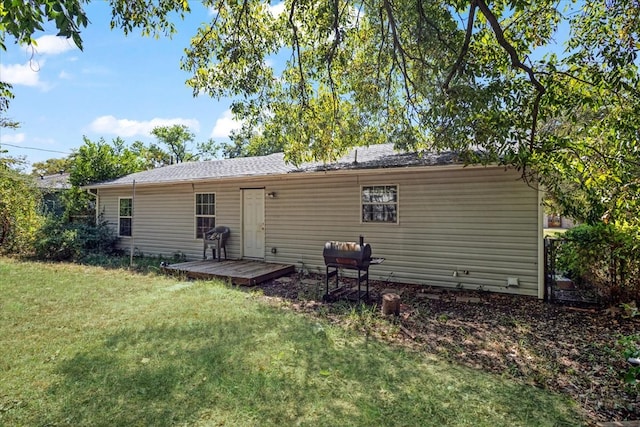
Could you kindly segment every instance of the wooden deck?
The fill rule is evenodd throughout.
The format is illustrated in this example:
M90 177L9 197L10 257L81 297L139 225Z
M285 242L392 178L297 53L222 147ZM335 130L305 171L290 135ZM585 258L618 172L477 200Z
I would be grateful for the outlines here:
M221 261L209 260L202 260L171 264L163 267L163 271L174 274L183 274L190 278L201 279L212 279L217 278L227 280L231 280L233 284L242 285L254 285L289 274L295 271L294 265L286 264L279 264L248 260L225 260Z

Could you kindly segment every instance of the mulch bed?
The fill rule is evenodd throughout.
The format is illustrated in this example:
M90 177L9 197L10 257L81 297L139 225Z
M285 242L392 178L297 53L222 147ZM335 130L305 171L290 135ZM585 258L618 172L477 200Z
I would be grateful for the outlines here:
M535 386L570 395L580 406L591 423L640 419L640 388L626 385L621 378L627 366L617 341L621 335L640 334L640 319L624 319L618 311L594 306L579 307L547 303L536 298L484 292L453 290L384 282L372 282L368 305L378 307L382 293L392 291L401 296L401 312L399 316L380 323L380 331L368 331L390 342L435 355L485 371L501 374ZM289 300L288 306L295 310L326 317L337 323L346 321L346 310L332 309L345 303L323 302L324 277L314 275L303 277L292 275L255 286L270 298ZM385 325L395 325L395 329L384 330Z

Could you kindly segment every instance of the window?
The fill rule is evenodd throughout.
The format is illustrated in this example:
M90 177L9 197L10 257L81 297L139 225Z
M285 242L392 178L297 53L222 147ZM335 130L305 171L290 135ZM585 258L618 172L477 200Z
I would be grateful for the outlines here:
M379 186L362 186L362 222L398 223L398 189L397 185L383 185Z
M132 198L119 198L119 217L118 236L132 236L132 226L133 204Z
M196 238L203 238L204 233L215 227L215 193L200 193L195 195L195 206L196 228Z

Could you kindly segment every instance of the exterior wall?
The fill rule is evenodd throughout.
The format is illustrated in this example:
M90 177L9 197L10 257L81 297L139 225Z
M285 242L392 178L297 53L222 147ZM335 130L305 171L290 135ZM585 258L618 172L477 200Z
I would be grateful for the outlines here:
M230 226L232 233L227 248L227 256L232 259L241 257L239 243L240 217L239 213L240 195L238 184L232 185L228 183L196 186L190 183L164 186L137 186L135 190L134 213L132 237L120 237L119 248L128 251L133 243L134 250L147 254L170 256L182 252L189 259L202 259L202 239L195 239L195 193L216 193L216 224ZM133 187L125 189L99 189L99 211L117 233L118 226L118 197L133 197Z
M265 198L266 261L293 264L310 272L325 274L322 252L324 244L327 240L357 241L361 234L372 247L373 257L385 257L384 263L370 267L371 278L411 283L532 295L539 296L539 245L541 241L541 223L538 193L519 180L519 173L498 168L476 168L425 167L292 174L252 179L221 180L202 183L137 188L133 230L134 245L142 252L169 255L181 250L190 259L201 259L202 243L194 238L194 192L216 192L216 224L229 226L232 232L228 248L229 258L242 257L241 188L265 188L265 192L276 192L276 198ZM361 189L362 185L399 185L398 224L361 223ZM100 204L104 209L106 219L117 227L117 197L124 195L122 189L100 189ZM518 278L518 287L507 287L507 278ZM129 248L128 239L121 239L123 248Z

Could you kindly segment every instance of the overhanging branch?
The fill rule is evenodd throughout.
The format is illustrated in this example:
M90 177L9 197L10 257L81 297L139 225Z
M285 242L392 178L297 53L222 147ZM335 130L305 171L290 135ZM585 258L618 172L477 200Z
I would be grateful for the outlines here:
M493 30L499 44L508 54L511 60L511 65L516 68L523 70L528 76L530 81L536 90L536 95L533 103L532 112L532 122L529 146L532 151L534 144L536 133L538 117L541 99L546 90L544 86L537 78L532 68L523 63L519 58L516 49L506 39L502 28L498 20L485 2L485 0L474 0L481 12L485 17Z
M471 3L464 42L457 59L452 68L443 85L445 92L449 92L449 86L453 78L458 71L468 51L472 35L475 15L475 11L478 6L476 1L474 0Z

